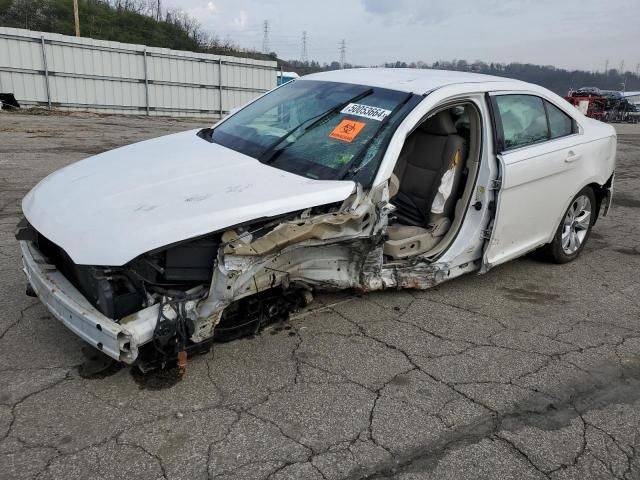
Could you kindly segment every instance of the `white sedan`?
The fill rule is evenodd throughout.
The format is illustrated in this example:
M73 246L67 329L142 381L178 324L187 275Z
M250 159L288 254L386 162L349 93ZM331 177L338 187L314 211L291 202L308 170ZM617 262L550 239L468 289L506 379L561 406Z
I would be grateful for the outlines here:
M146 369L172 362L195 351L206 350L214 339L228 339L257 329L310 298L313 289L345 289L428 288L471 271L485 272L492 267L542 247L550 259L561 264L575 259L582 251L601 210L604 215L610 204L616 153L616 135L612 126L587 118L558 96L539 86L508 79L447 71L391 69L356 69L317 74L294 80L249 103L213 127L171 135L103 153L61 169L41 181L23 200L24 217L17 229L30 294L37 294L53 315L82 338L114 359Z

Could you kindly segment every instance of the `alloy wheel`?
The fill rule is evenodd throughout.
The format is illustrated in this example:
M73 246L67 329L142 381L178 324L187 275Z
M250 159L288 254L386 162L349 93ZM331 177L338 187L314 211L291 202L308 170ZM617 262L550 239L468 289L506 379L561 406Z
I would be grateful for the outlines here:
M570 255L574 254L580 247L584 241L589 230L591 219L592 206L589 197L584 194L574 199L566 214L563 225L562 236L562 247L565 254Z

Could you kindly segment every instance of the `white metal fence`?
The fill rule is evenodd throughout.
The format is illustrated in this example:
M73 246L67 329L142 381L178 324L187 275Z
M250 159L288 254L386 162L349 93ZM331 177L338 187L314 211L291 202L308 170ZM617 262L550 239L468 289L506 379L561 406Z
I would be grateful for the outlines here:
M18 29L0 27L0 92L13 93L21 104L27 106L40 105L69 110L81 110L111 113L207 117L219 118L258 95L276 86L277 65L275 61L265 61L174 50Z

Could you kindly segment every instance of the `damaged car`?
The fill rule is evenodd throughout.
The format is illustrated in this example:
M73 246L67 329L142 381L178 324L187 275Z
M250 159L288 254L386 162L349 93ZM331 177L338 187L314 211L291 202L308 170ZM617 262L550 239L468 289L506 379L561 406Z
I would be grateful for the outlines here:
M31 294L37 295L55 317L89 344L121 363L137 365L144 370L174 362L184 366L187 356L208 349L214 340L226 340L257 329L310 301L313 290L355 289L364 292L386 289L425 289L470 272L484 273L495 266L540 248L557 264L574 260L581 252L600 213L605 216L611 201L617 139L613 127L585 117L562 98L539 86L509 79L459 72L395 69L355 69L309 75L285 84L247 104L212 127L165 136L99 154L52 173L32 189L21 202L24 216L16 231Z

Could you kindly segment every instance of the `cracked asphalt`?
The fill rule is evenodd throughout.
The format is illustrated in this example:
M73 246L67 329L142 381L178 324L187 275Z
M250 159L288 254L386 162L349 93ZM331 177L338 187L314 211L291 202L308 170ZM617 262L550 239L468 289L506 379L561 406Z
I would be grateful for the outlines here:
M0 113L0 478L79 479L361 479L640 479L640 176L640 126L619 126L619 151L614 206L608 218L600 220L581 258L568 265L551 265L530 256L504 265L483 276L469 275L427 291L393 291L359 296L348 293L318 296L309 309L253 338L215 345L211 353L190 359L186 376L172 386L160 377L135 375L125 368L103 378L83 379L77 371L84 358L79 340L51 317L37 300L24 296L25 283L13 231L20 215L20 198L49 172L95 153L139 140L202 125L190 120L88 115L29 115Z

